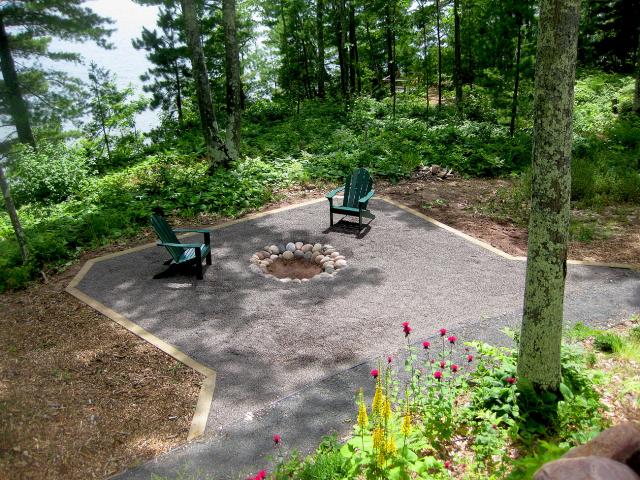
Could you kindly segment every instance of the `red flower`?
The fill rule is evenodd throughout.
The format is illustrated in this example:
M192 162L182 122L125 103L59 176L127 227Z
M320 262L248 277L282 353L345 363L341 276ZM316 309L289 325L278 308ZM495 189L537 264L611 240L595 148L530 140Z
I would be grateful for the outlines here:
M434 372L434 378L435 378L440 381L442 377L442 373L441 371L438 371Z
M424 349L428 349L430 346L430 342L426 341L425 340L422 344Z
M451 470L452 468L452 462L448 460L444 462L444 465L445 469Z
M409 322L406 321L402 323L403 331L405 335L405 337L409 335L412 330L413 329L409 326Z
M387 361L389 364L392 363L393 358L391 357L393 356L388 356L387 359Z
M278 445L281 441L281 436L277 434L274 434L273 436L273 440L276 445Z
M450 367L453 373L457 372L459 367L457 366L459 365L454 364Z
M445 328L441 328L439 332L440 332L440 336L444 337L446 335L447 331Z
M449 343L453 344L457 341L457 337L453 336L449 336L448 339Z
M473 361L474 358L473 355L469 354L468 356L467 354L467 360L469 363Z
M440 361L440 368L443 368L443 370L446 366L446 362L444 361Z
M375 380L378 377L379 373L380 372L376 369L372 369L370 373L371 373L371 375Z
M432 364L436 363L435 362L435 359L431 359L430 362Z
M514 385L516 382L517 381L516 378L512 377L508 377L504 380L508 383L512 385Z
M258 474L254 477L248 477L248 479L247 480L265 480L267 475L265 470L262 470L258 472Z

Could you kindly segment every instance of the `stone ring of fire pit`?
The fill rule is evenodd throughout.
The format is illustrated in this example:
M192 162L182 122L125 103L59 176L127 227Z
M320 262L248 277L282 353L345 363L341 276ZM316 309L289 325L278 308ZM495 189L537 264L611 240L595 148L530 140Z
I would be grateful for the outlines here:
M254 270L268 278L272 278L284 282L306 282L317 276L328 277L335 275L337 271L347 266L346 258L331 245L318 243L313 244L300 242L290 242L286 244L272 245L266 246L252 256L250 261Z

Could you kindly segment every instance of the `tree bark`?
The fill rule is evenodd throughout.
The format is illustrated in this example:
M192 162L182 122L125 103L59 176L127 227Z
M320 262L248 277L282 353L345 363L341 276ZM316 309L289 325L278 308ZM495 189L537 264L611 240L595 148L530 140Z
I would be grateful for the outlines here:
M460 0L454 0L454 55L455 59L454 66L454 77L456 101L456 106L459 114L461 112L462 106L462 83L461 52L460 18L459 11L459 4Z
M16 70L14 61L4 23L4 18L0 14L0 67L7 92L8 103L9 111L16 129L18 140L22 143L31 145L35 149L37 145L33 133L30 122L30 118L27 104L23 97Z
M356 24L355 19L355 8L353 0L350 0L349 5L349 73L350 93L355 94L357 90L358 65L357 54Z
M346 60L344 27L344 0L338 0L336 12L337 18L337 29L336 29L338 53L340 70L340 82L342 95L346 97L348 90L347 88L348 78Z
M194 77L202 130L211 172L217 165L225 165L231 160L226 147L220 137L212 99L208 75L200 35L200 28L195 6L194 0L181 0L187 43L190 53Z
M514 88L512 100L512 104L510 126L510 136L513 137L515 131L517 115L519 82L522 36L522 16L518 13L518 22L517 20L518 32L516 53L515 66L515 73Z
M176 61L174 65L174 70L176 86L176 106L178 118L178 123L181 125L183 122L182 94L182 84L181 82L179 66Z
M540 8L536 71L535 75L532 197L529 227L528 254L523 315L518 362L519 385L523 388L533 387L536 391L557 391L561 378L560 356L563 319L563 306L570 210L572 126L574 91L580 0L540 0Z
M438 57L438 108L441 108L442 104L442 52L441 47L440 24L440 1L436 0L436 12L437 22L436 29L437 35Z
M392 13L388 1L385 4L385 21L387 56L387 65L390 82L390 93L395 99L396 89L396 74L394 52L393 43L394 45L394 37Z
M318 64L317 79L318 91L317 93L319 98L325 98L325 80L326 76L325 63L324 29L324 0L317 0L316 5L316 25L318 49Z
M10 192L10 188L3 169L2 165L0 165L0 189L4 198L5 206L10 218L17 240L23 264L27 262L28 258L28 249L25 236L19 218L17 211Z
M223 0L223 16L225 47L226 98L228 118L225 142L228 154L231 159L236 159L240 156L241 140L242 92L240 70L239 46L237 38L236 17L236 0Z
M633 105L633 109L636 114L640 115L640 33L638 36L638 44L636 54L636 62L635 75L636 73L635 88ZM640 158L639 160L639 166L640 164ZM640 25L639 28L640 31Z

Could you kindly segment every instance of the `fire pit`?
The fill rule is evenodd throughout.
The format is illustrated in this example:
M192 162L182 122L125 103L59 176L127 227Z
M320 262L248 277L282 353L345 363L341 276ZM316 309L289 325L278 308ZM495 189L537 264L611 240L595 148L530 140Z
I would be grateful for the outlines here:
M284 282L306 282L316 277L332 277L339 270L347 266L346 258L331 245L318 243L289 242L285 244L275 244L266 246L252 256L250 261L253 269L265 277L274 279Z

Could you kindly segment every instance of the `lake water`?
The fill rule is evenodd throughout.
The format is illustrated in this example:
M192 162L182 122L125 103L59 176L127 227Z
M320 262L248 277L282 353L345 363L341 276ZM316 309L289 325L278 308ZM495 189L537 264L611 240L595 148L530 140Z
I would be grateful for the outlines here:
M52 50L61 49L77 52L83 55L85 61L84 65L56 62L56 68L63 69L74 75L88 81L88 65L92 60L100 66L108 69L116 75L118 85L123 88L131 84L137 93L142 94L142 83L139 77L151 66L145 56L146 52L134 49L131 44L132 38L140 37L142 28L154 29L157 15L158 7L141 6L130 0L90 0L85 5L100 15L112 19L116 22L110 27L116 29L110 37L110 41L115 47L109 51L99 47L93 42L80 43L64 42L56 40L52 45ZM137 129L147 131L159 123L159 111L146 110L136 119Z

